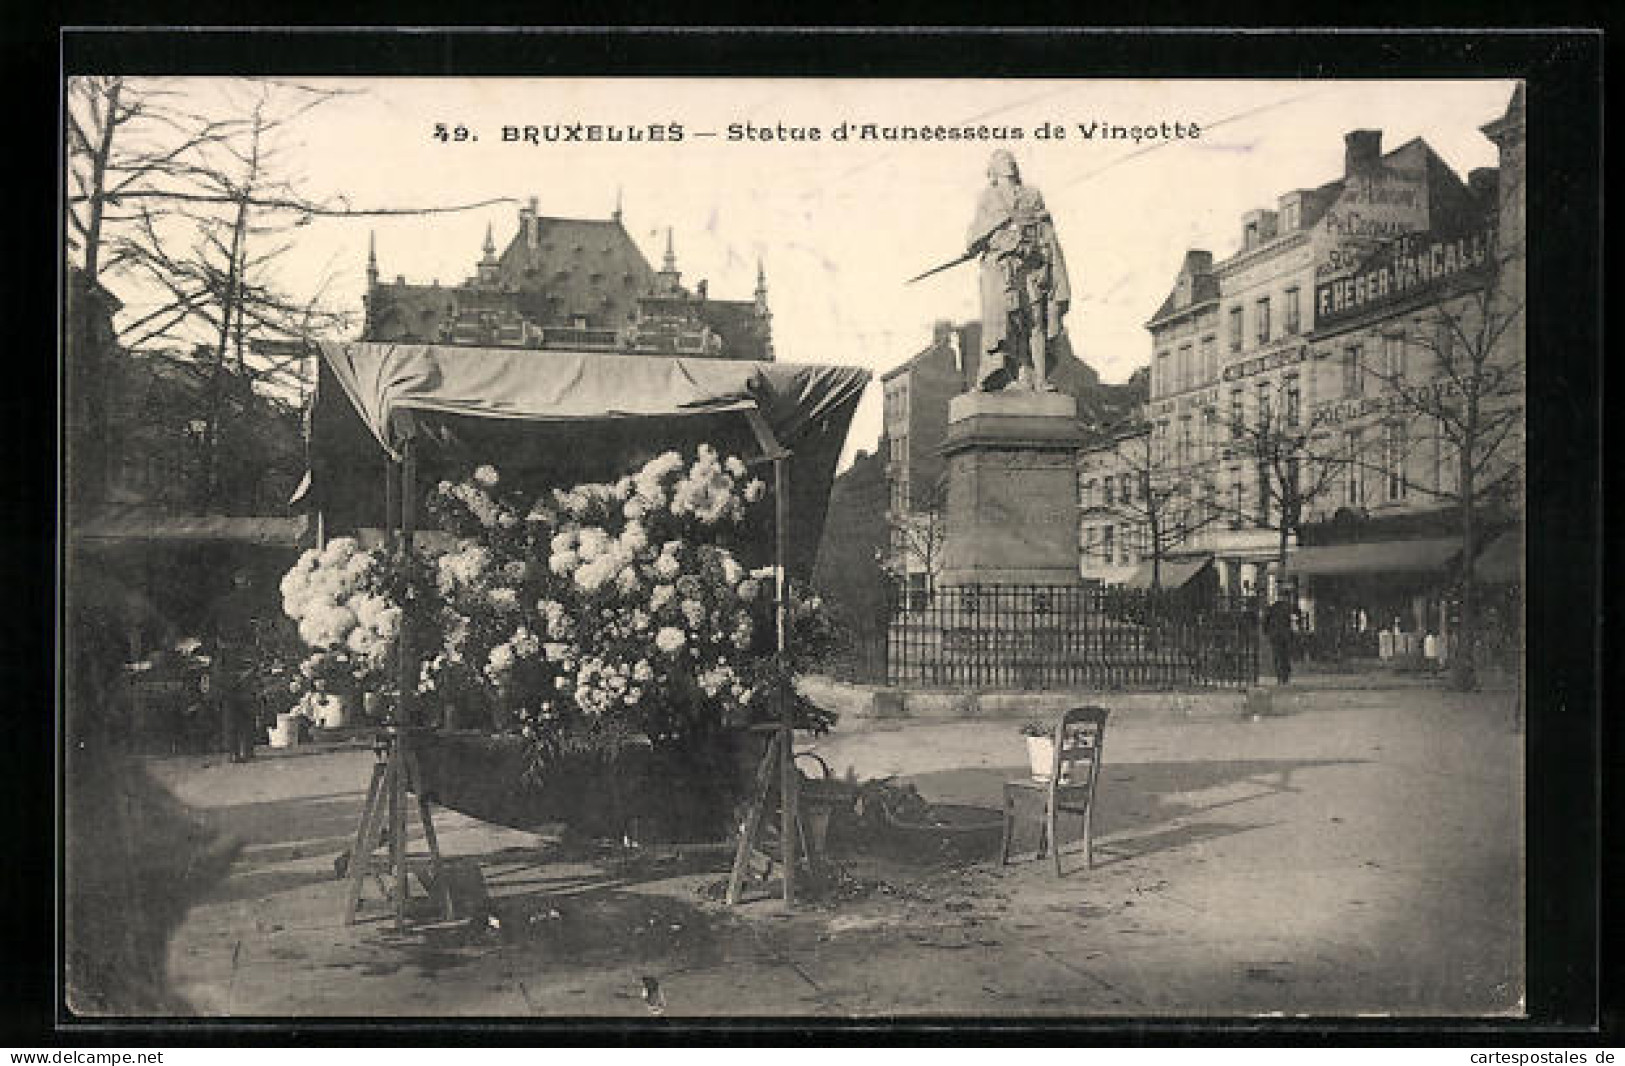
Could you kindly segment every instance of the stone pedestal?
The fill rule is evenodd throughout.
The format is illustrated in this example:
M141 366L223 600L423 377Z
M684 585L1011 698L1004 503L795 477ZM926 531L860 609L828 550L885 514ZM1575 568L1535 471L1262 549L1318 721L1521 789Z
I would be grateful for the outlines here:
M952 399L944 451L948 466L948 499L941 585L960 585L1079 584L1079 502L1075 458L1080 442L1074 398L1064 394L1010 391L995 393L970 392Z

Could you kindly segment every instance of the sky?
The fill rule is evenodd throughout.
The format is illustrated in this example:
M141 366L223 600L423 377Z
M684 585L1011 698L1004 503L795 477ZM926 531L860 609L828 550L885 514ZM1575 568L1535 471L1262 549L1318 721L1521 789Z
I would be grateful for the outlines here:
M1398 81L597 79L335 79L307 83L351 90L305 115L289 133L282 163L312 197L344 196L355 207L441 206L507 196L517 201L463 213L384 219L319 219L301 229L280 270L295 292L327 278L331 299L360 310L369 237L375 235L381 275L453 285L472 275L488 225L501 248L516 232L518 203L535 195L542 215L607 219L620 199L626 229L656 267L670 226L685 286L706 278L714 298L750 299L759 261L766 271L778 360L859 365L877 373L854 422L843 464L859 449L873 449L880 433L879 375L927 346L936 319L968 320L977 314L974 267L965 265L909 286L904 279L959 255L992 150L1008 147L1047 201L1068 261L1074 296L1066 324L1075 351L1108 381L1121 381L1150 358L1146 321L1167 294L1186 249L1203 247L1223 259L1239 244L1241 214L1293 189L1320 185L1342 174L1344 131L1380 128L1385 152L1419 135L1460 174L1497 163L1495 149L1478 128L1503 113L1514 85L1507 81ZM682 125L680 142L505 141L502 127L591 125L644 127ZM894 141L861 136L867 125L1019 128L1021 140ZM1156 137L1085 138L1081 126L1157 127ZM773 128L775 140L729 139L731 123ZM781 125L820 132L817 140L777 140ZM436 124L469 129L469 140L438 140ZM220 83L192 82L200 100L218 95ZM1040 128L1063 129L1064 136L1036 137ZM846 122L849 140L831 137Z

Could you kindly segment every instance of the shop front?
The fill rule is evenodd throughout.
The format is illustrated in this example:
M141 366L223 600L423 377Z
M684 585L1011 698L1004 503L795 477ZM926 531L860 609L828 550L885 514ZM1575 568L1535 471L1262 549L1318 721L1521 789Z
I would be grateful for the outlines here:
M1457 537L1429 537L1400 540L1325 545L1300 548L1289 558L1288 574L1296 582L1307 654L1318 660L1378 659L1403 665L1442 666L1450 633L1450 589L1462 542Z

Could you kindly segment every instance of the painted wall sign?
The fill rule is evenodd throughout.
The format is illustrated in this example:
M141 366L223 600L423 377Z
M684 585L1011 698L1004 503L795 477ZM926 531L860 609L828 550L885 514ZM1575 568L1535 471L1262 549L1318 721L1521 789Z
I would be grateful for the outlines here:
M1381 248L1363 267L1348 276L1316 284L1315 322L1318 328L1344 321L1435 289L1446 282L1478 272L1488 265L1492 251L1492 235L1487 228L1461 236L1407 235Z
M1233 363L1225 367L1222 373L1223 380L1228 382L1237 380L1284 366L1301 362L1308 358L1308 349L1306 345L1299 344L1247 360Z

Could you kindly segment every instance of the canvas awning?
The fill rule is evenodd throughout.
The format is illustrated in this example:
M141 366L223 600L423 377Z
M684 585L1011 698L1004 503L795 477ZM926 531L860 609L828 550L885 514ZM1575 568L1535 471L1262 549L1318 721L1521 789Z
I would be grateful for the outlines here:
M72 523L70 536L75 540L90 542L126 542L229 543L297 548L305 536L309 525L308 517L188 515L157 515L138 509L116 509L96 513Z
M1457 538L1432 538L1408 540L1330 545L1299 548L1289 556L1287 568L1290 573L1302 575L1348 576L1385 573L1442 571L1448 568L1460 552L1462 542Z
M1476 578L1489 583L1514 583L1522 580L1524 552L1521 529L1509 529L1491 540L1476 559L1474 569Z
M845 434L871 373L856 367L619 355L602 353L435 345L321 341L319 374L310 427L310 487L304 502L327 513L337 529L377 525L383 514L384 457L399 458L406 441L413 441L423 484L464 472L470 463L492 463L519 482L558 486L614 479L667 448L690 453L702 441L749 460L761 451L745 415L754 412L791 456L789 476L793 532L790 565L794 572L809 573Z
M1200 557L1162 560L1155 576L1163 589L1175 589L1184 587L1210 566L1213 560L1211 554ZM1144 561L1124 583L1127 588L1152 588L1154 566L1153 561Z

